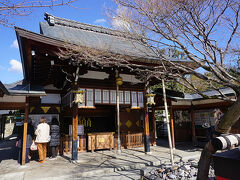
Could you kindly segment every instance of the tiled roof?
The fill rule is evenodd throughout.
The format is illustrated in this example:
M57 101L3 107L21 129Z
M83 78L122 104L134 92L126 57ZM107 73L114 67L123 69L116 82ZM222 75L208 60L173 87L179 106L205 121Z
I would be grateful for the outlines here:
M203 99L203 97L199 94L195 93L193 94L187 93L183 93L175 91L170 90L166 90L167 97L172 98L178 100L189 100L191 101ZM230 96L228 95L234 95L236 94L234 90L230 88L222 88L218 90L220 91L215 90L209 90L201 93L203 94L210 97L218 96L222 96L221 95L219 92L219 91L224 95ZM162 91L159 87L154 93L161 95L162 95Z
M109 52L120 54L127 55L140 58L144 58L154 60L159 60L159 58L153 50L142 43L141 39L132 36L127 33L98 26L91 25L78 22L58 17L45 13L46 18L46 22L40 22L40 33L46 36L63 41L74 44L97 49L103 50L107 50Z
M5 86L4 87L4 83L3 85L1 81L0 82L0 90L5 94L9 94L9 93Z
M203 92L203 94L210 97L217 96L221 96L221 94L219 93L222 92L221 93L224 95L234 95L236 94L234 90L230 88L222 88L218 90L220 91L221 92L218 92L217 90L210 90ZM196 93L194 94L185 93L184 95L184 99L189 100L196 100L204 98L200 95Z
M41 96L46 95L44 88L42 86L32 85L28 84L30 83L25 83L25 82L21 80L22 81L18 81L14 83L8 84L4 84L5 88L7 89L11 96L12 95L28 95L35 96L33 95Z

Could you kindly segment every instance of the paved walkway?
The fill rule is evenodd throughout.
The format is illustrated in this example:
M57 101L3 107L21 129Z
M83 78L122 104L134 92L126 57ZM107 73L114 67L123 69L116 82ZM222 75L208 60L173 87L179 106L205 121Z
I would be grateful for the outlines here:
M146 166L156 166L165 162L169 162L169 150L163 142L162 146L157 146L151 147L151 154L145 154L143 148L123 149L121 154L118 154L114 151L104 150L106 151L87 152L79 153L77 162L72 163L70 154L66 156L61 156L54 160L47 159L47 161L40 165L37 161L32 161L24 166L18 165L16 158L16 149L14 148L15 140L7 140L9 141L0 142L0 179L4 179L8 180L12 179L16 180L21 179L27 180L38 179L44 179L48 180L53 179L88 179L89 176L92 179L109 179L109 177L114 177L114 179L139 179L140 177L139 173L132 170L141 169ZM190 158L199 158L201 150L191 148L188 144L179 144L174 152L174 159L178 161L181 157L184 161ZM127 172L126 170L131 170Z

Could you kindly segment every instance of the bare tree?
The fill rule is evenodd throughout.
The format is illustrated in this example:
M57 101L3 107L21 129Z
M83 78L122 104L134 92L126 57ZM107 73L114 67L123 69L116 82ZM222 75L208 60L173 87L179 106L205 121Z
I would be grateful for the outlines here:
M12 19L13 19L20 16L26 16L32 13L32 10L35 8L54 7L56 6L69 5L75 1L78 1L76 0L18 0L14 1L10 0L1 0L0 5L0 25L8 26L12 26L13 24Z
M141 80L146 82L152 78L163 79L164 77L166 81L173 79L177 82L198 93L205 97L192 81L183 74L190 74L205 81L213 89L217 90L221 94L223 99L231 100L218 90L218 86L230 87L236 91L237 95L234 103L225 114L220 121L216 128L216 134L227 133L231 127L240 117L240 100L239 91L240 85L239 74L239 44L240 40L239 17L240 5L238 0L147 0L115 0L118 8L115 12L108 12L113 21L114 25L124 32L124 37L128 37L131 41L140 43L144 46L151 49L151 53L145 52L149 59L159 60L157 65L153 67L147 67L138 62L143 57L132 57L125 54L117 54L109 52L109 48L98 50L88 47L71 45L67 45L65 49L57 54L62 59L67 59L75 66L89 65L93 68L99 68L103 67L107 68L118 67L124 68L134 72ZM202 152L199 164L198 179L207 179L212 155L216 150L209 141ZM181 59L181 63L177 62L163 54L163 49L175 49L180 52L183 52L188 61ZM70 81L74 80L72 74L63 70ZM236 67L235 75L231 72L231 67ZM203 70L196 70L196 65ZM188 66L191 61L193 66Z
M142 43L151 48L162 61L172 65L179 70L174 72L166 66L164 66L165 73L176 80L199 93L201 93L196 86L184 76L180 72L191 74L206 81L212 89L217 89L216 84L226 87L230 87L236 91L238 96L233 105L222 118L216 129L216 134L227 133L231 127L240 117L240 98L239 93L240 83L239 78L233 75L229 69L232 66L236 67L238 76L239 74L238 60L240 36L239 20L240 4L238 0L147 0L115 0L118 8L115 12L108 12L115 25L120 25L120 29L131 34L141 39ZM193 62L203 69L199 71L183 64L174 65L174 63L160 53L162 48L174 48L185 53L188 60ZM199 164L198 179L207 179L212 154L217 152L209 141L202 152ZM156 71L160 69L156 68L153 73L157 75Z

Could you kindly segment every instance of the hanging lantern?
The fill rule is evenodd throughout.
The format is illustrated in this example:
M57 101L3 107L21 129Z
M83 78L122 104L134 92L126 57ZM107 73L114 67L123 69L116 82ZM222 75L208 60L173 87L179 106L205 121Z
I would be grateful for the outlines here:
M120 86L121 85L123 84L122 78L121 77L117 77L116 80L116 84Z
M82 104L84 99L83 99L85 91L83 90L79 90L77 91L72 91L75 93L74 102L74 103L78 103Z
M151 105L149 106L154 105L155 105L154 99L155 95L156 94L148 93L150 94L146 94L147 100L147 105Z

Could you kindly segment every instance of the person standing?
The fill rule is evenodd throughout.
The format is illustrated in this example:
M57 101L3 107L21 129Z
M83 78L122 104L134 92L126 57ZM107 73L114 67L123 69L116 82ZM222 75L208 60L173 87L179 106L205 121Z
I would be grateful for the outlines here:
M37 127L36 131L35 132L36 136L36 140L35 141L37 144L39 156L39 162L42 163L45 161L47 153L47 143L49 142L50 136L50 128L46 121L46 119L45 117L41 117L40 122L40 123Z
M29 161L29 153L30 147L33 141L34 137L34 128L32 124L32 121L29 117L28 120L27 130L26 145L26 152L25 163L28 163ZM21 164L22 162L22 151L23 137L23 133L24 125L21 125L20 129L19 127L18 135L16 143L16 147L18 147L18 163Z
M51 138L50 142L50 146L52 151L52 159L55 159L57 157L58 151L58 147L60 144L60 132L59 123L57 119L58 118L53 118L51 122L50 131Z

